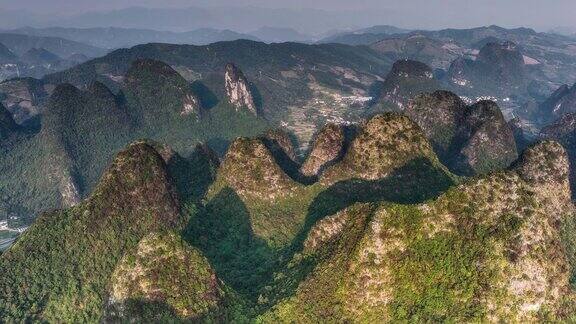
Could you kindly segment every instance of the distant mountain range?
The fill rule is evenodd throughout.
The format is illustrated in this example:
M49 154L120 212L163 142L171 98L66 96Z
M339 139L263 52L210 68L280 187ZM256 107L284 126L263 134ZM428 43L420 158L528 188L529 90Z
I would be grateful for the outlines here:
M37 49L42 48L55 54L60 57L66 58L76 54L84 55L91 58L101 56L106 54L108 50L89 45L85 43L54 36L26 35L26 34L10 32L0 32L0 42L12 51L15 55L22 55L32 49L37 48Z
M27 26L38 27L48 27L55 26L79 28L89 28L110 27L143 29L182 32L204 28L226 29L245 32L256 30L264 26L295 29L302 33L315 34L320 34L328 30L366 27L377 24L382 18L378 12L364 11L359 12L322 10L306 8L302 9L277 9L240 5L236 6L194 6L183 8L156 8L134 7L108 11L95 11L70 16L38 15L20 11L0 12L0 28L18 28Z
M350 32L339 32L319 40L318 43L340 43L352 45L366 45L374 43L392 35L409 33L411 31L409 30L387 25L378 25L361 29Z
M47 74L63 70L86 61L91 58L97 57L108 53L104 49L57 37L35 36L12 33L0 33L0 81L3 80L16 77L35 77L40 78Z
M159 31L147 29L115 28L117 27L101 28L65 28L61 27L39 28L26 27L17 29L10 30L9 32L13 33L33 36L50 37L57 37L91 45L96 47L108 49L126 48L141 44L152 43L162 43L181 44L204 45L221 41L229 41L241 39L255 40L259 40L256 36L239 33L229 30L220 30L209 28L204 28L186 32L179 32Z
M279 43L288 41L293 42L308 43L313 42L313 37L299 32L294 29L290 28L266 27L262 27L257 30L250 33L252 35L265 42L270 43Z

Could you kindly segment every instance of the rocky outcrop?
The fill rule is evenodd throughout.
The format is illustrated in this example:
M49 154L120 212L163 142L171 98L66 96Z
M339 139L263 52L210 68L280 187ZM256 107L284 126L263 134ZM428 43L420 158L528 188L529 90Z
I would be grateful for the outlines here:
M182 103L183 101L183 107L181 113L182 116L191 115L198 116L196 117L201 118L203 109L202 108L201 103L198 97L192 93L187 93L183 98Z
M73 177L71 172L65 167L61 165L61 168L58 181L59 181L59 189L61 196L61 203L63 208L69 208L75 206L81 202L81 198L79 189Z
M133 301L137 300L141 303L160 304L160 309L165 311L172 310L177 318L191 320L205 319L208 314L217 310L224 299L223 283L218 279L214 270L202 253L195 248L190 246L175 234L166 234L152 233L143 238L134 251L124 256L117 265L111 278L110 300L107 307L106 321L146 321L154 319L147 317L152 314L143 314L140 310L141 305L135 306Z
M235 65L231 63L226 65L225 72L225 89L228 100L235 108L238 111L246 108L251 114L257 115L258 113L253 93L251 89L248 81L240 69Z
M217 192L225 187L230 187L240 196L244 198L252 198L268 200L272 200L290 195L299 186L284 171L278 164L271 152L262 141L261 139L255 139L239 138L232 143L225 156L218 172L216 183L211 189L210 195L216 194Z
M444 91L438 91L433 93L421 95L412 100L406 110L406 114L420 126L432 144L440 159L453 171L459 174L470 175L487 172L507 167L518 157L517 148L513 130L505 120L497 104L491 101L482 101L468 107L456 94Z
M305 162L301 167L300 171L304 176L311 177L319 176L322 171L332 163L341 158L344 153L346 141L346 136L344 126L333 124L328 124L317 134L313 143L312 148Z
M422 158L437 162L437 158L431 146L419 127L407 117L396 113L388 113L374 117L361 126L358 134L351 143L342 161L328 168L321 178L321 182L332 183L342 180L351 179L374 180L382 179L398 168L415 159Z

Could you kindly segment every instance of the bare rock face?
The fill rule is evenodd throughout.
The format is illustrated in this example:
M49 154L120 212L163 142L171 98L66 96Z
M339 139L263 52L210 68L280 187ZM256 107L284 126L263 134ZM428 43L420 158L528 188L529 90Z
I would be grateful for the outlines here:
M325 167L343 156L345 145L345 131L343 126L334 124L328 124L317 135L309 155L307 159L300 169L301 173L305 176L310 177L318 176Z
M250 84L240 69L232 63L226 64L225 81L225 86L226 94L230 103L235 107L237 111L242 109L246 109L255 115L257 115L257 109L252 91L250 88Z
M62 170L60 175L59 182L61 197L62 206L66 208L73 207L81 202L80 194L77 186L71 174L68 170Z
M187 93L183 98L183 106L182 110L181 115L185 116L186 115L194 115L198 117L199 118L201 117L202 109L200 101L198 97L193 94L189 93Z

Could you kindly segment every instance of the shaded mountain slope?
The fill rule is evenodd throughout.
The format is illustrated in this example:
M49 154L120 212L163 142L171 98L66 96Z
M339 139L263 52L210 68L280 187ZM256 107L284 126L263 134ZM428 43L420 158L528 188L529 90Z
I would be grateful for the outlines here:
M567 151L569 156L571 166L570 171L571 188L574 196L576 196L576 168L574 167L576 164L576 114L572 113L566 115L550 125L543 128L540 134L542 138L555 140L561 143Z
M489 101L481 101L468 107L458 96L450 92L438 91L433 93L419 95L411 102L405 112L412 119L421 127L442 161L452 170L458 174L471 175L497 170L508 167L518 156L514 135L496 103Z
M570 87L566 85L563 85L554 92L543 102L539 105L534 117L536 120L544 123L557 120L565 115L576 112L576 85Z
M391 70L386 77L382 85L377 101L376 107L370 107L374 110L380 109L403 110L411 99L421 93L434 91L440 89L440 84L434 79L434 75L432 69L424 63L407 59L403 59L395 62Z
M7 138L14 133L19 129L19 127L14 120L11 113L1 104L0 105L0 141L1 139L5 139Z

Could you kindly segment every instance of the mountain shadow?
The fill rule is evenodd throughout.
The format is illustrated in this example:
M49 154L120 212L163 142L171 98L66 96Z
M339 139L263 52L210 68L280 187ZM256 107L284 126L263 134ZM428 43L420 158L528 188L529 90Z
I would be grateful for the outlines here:
M276 253L267 245L265 241L257 237L252 230L249 211L239 196L230 188L224 188L192 217L184 234L184 238L194 246L200 248L213 266L219 278L235 290L255 300L258 292L271 278L277 257Z
M196 149L189 158L185 158L178 154L173 154L167 162L168 170L178 190L180 196L183 201L189 201L198 202L204 197L207 192L209 187L214 181L216 177L216 171L217 165L213 162L209 156Z
M249 87L252 94L253 100L257 110L259 113L263 112L263 103L264 99L261 93L256 85L250 82Z
M300 169L300 164L293 160L285 150L283 149L281 144L275 139L270 138L266 137L262 137L261 139L264 145L267 147L275 161L282 170L293 180L302 184L312 184L316 179L308 178L301 174ZM290 134L292 143L296 142L296 139Z
M124 302L122 309L118 309L112 305L107 307L103 321L104 323L122 323L127 319L122 315L126 313L131 314L138 314L138 318L130 318L131 321L142 321L150 323L160 323L164 322L177 323L185 323L185 321L180 319L174 308L164 302L139 299L131 299Z
M210 109L219 104L219 100L215 93L202 82L200 81L194 81L190 86L190 88L198 97L200 101L200 105L205 109Z

